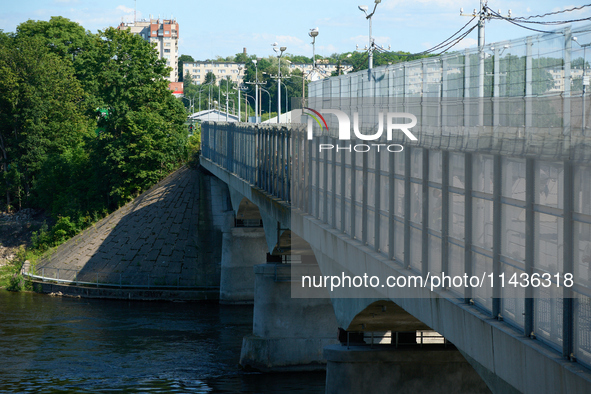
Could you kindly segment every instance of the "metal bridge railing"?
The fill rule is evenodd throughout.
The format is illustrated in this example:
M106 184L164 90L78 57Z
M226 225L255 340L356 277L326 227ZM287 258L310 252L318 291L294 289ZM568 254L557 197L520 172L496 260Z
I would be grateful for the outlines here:
M151 273L142 273L140 272L132 274L116 273L84 272L84 270L77 270L58 268L43 267L38 274L27 272L23 272L23 276L31 280L59 284L92 287L104 287L124 289L192 289L219 288L219 286L207 285L207 281L206 276L193 277L177 274L166 274L158 275Z

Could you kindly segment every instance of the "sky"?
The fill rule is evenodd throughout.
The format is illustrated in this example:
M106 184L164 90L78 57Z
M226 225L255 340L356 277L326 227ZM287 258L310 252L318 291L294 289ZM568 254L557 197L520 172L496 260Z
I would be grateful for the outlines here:
M319 28L319 34L316 40L316 53L324 56L356 50L356 44L362 49L368 42L368 22L357 5L374 5L373 0L334 0L260 1L232 0L212 1L194 0L190 1L174 0L38 0L4 1L0 4L0 29L6 32L14 32L18 24L28 20L48 20L52 16L63 16L79 23L86 29L95 32L120 23L134 21L134 6L138 20L151 17L175 18L179 24L179 54L191 55L195 60L213 59L217 56L224 57L242 52L245 47L248 53L263 57L274 54L271 44L275 42L288 48L287 53L312 57L312 40L308 35L310 28ZM392 49L416 53L432 47L447 39L469 21L470 17L460 16L460 7L464 7L464 13L470 13L480 5L478 0L382 0L373 17L373 36L377 44L387 48L390 44ZM566 9L585 4L551 0L527 0L521 1L489 0L489 6L505 15L510 8L513 17L534 15ZM536 33L512 25L506 21L494 20L486 23L485 34L487 43L523 37ZM580 10L547 17L543 20L557 20L591 18L591 6ZM454 48L461 49L477 46L477 34L475 30ZM543 30L550 30L550 26L534 27ZM575 26L587 23L579 22Z

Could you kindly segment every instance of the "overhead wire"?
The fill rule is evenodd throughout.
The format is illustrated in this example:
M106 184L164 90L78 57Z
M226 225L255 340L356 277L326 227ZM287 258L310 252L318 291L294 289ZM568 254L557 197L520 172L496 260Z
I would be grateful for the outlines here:
M535 15L524 17L516 17L511 19L518 19L523 21L535 18L541 18L546 16L555 15L559 14L573 11L580 10L587 7L591 7L591 4L587 4L585 5L579 6L568 9L552 12L539 15Z
M501 19L513 24L519 27L529 30L541 33L548 34L563 34L560 32L542 30L531 28L527 26L524 26L514 21L514 18L508 18L501 15L490 8L491 7L486 6L485 7L484 11L488 11L498 19Z
M456 36L464 30L476 17L474 17L463 26L451 36L445 40L433 47L421 52L408 54L396 52L387 51L380 47L376 46L377 52L380 53L388 53L397 56L405 57L409 57L422 56L430 54L440 49L445 48L440 54L445 52L458 43L476 28L478 24L475 24L466 31L457 37Z

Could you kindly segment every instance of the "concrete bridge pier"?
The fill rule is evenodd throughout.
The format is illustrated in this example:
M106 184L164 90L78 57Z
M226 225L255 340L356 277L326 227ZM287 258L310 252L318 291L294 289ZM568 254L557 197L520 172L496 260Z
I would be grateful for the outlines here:
M337 343L337 324L334 311L329 297L323 298L291 298L291 264L263 264L254 267L255 279L255 294L253 334L244 338L241 352L240 363L243 368L264 371L315 370L326 368L323 354L323 347ZM310 269L318 274L318 266L314 265Z
M220 289L220 303L225 304L252 304L254 300L255 277L253 269L255 265L265 261L267 246L264 229L261 227L232 227L224 230L222 237L222 251L221 266Z
M491 392L477 373L454 346L432 345L421 347L417 345L394 347L390 345L359 346L333 345L325 347L324 355L327 360L326 394L371 393L486 393Z

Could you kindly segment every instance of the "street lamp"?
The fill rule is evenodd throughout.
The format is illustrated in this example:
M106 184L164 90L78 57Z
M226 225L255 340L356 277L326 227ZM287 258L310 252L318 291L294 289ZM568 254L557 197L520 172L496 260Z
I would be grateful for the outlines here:
M201 85L201 88L199 90L199 113L201 110L201 91L203 90L203 86L204 87L211 84L211 82L209 82L203 85ZM209 98L210 100L212 99L210 98ZM209 103L208 104L209 106Z
M241 120L241 109L240 90L241 92L240 85L240 75L243 68L241 67L243 66L238 66L237 88L236 89L238 92L238 119L239 123Z
M284 47L277 48L278 43L274 43L273 48L276 53L279 53L278 58L278 110L277 123L280 123L281 109L281 58L284 51L286 51L287 47L282 46Z
M257 60L253 58L253 62L255 65L255 123L258 123L258 69Z
M254 102L254 97L249 95L245 92L244 91L246 106L246 111L247 123L248 121L248 115L249 111L248 98L252 98Z
M288 91L287 86L284 82L283 85L285 89L285 114L289 113L288 112Z
M368 67L371 73L373 66L373 55L374 43L372 37L372 19L371 19L375 12L378 4L381 3L381 0L375 0L375 5L373 10L370 15L367 12L369 6L363 5L357 7L362 11L363 11L369 21L369 44L368 55L369 63Z
M271 107L271 98L270 94L266 89L262 88L260 88L262 92L263 91L268 94L269 98L269 108L268 115L270 119Z
M317 68L316 67L315 58L315 40L319 33L319 30L317 26L316 28L310 29L309 33L308 33L311 38L312 36L313 40L312 44L313 46L313 69Z

